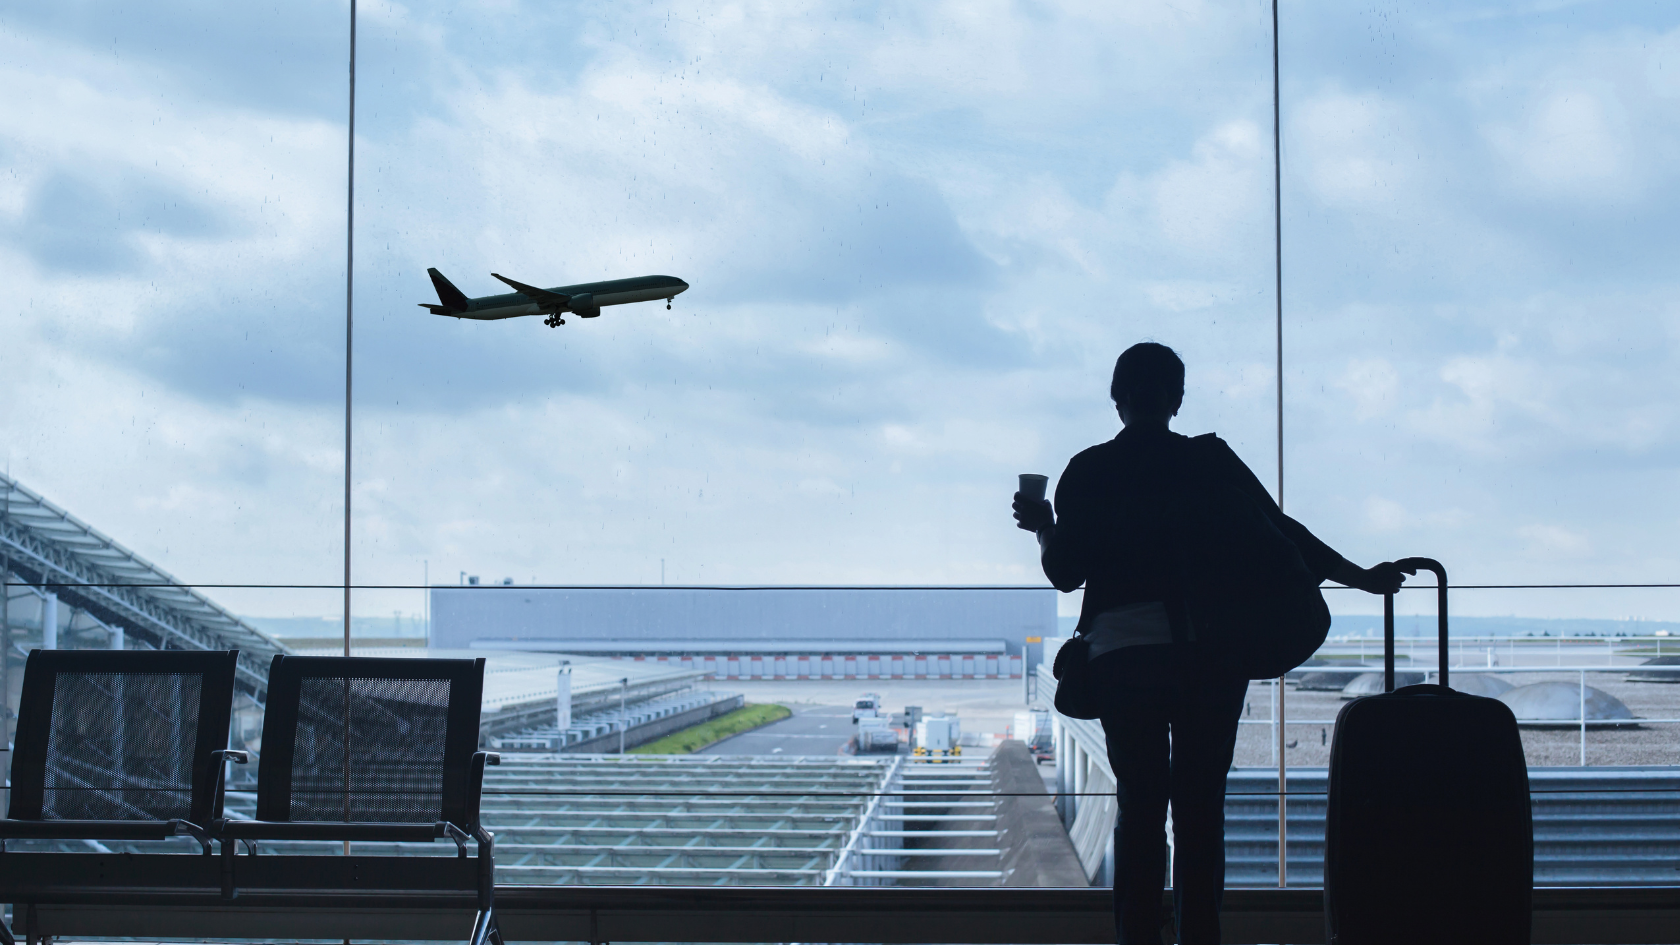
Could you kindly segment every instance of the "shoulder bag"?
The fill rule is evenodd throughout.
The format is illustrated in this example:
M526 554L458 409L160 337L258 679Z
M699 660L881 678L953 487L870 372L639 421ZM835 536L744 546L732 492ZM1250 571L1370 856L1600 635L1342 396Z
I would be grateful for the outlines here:
M1084 636L1076 635L1064 643L1056 654L1051 670L1058 683L1053 703L1058 713L1068 717L1078 719L1097 719L1100 713L1099 686L1091 671L1090 643Z
M1305 662L1325 641L1331 619L1317 580L1309 570L1296 546L1227 471L1231 462L1241 462L1216 435L1206 433L1189 441L1174 514L1181 527L1174 530L1191 624L1198 646L1232 674L1249 679L1276 678Z

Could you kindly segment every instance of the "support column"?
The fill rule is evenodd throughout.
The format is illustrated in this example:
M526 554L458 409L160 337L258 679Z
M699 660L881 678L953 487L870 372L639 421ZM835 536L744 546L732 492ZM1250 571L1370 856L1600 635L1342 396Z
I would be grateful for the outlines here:
M1070 783L1069 766L1070 762L1067 732L1059 714L1053 712L1051 717L1055 762L1056 809L1065 826L1070 820L1067 795Z
M124 628L120 625L112 625L109 628L110 634L109 649L122 651L125 647L125 633Z
M1077 818L1078 812L1084 801L1083 795L1087 782L1087 776L1089 760L1082 746L1075 740L1074 744L1073 791L1073 818Z
M572 668L569 664L559 667L557 675L556 724L563 745L565 734L572 724Z
M9 611L11 595L10 586L9 556L3 554L3 546L0 546L0 741L11 746L13 739L12 721L15 717L15 710L11 707L9 665L11 660L12 642ZM8 508L8 499L0 498L0 526L4 525L3 518ZM9 794L6 799L9 807Z
M56 649L58 643L57 639L58 623L58 599L56 594L48 593L43 596L42 607L42 649Z

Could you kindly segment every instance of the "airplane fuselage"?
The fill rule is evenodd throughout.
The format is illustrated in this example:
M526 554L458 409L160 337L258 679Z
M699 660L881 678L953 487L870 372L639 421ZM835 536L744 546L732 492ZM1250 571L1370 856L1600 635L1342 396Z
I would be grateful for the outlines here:
M595 306L601 307L671 298L689 288L687 283L675 277L659 275L631 278L557 287L546 291L571 297L590 296ZM542 314L550 310L523 294L515 292L469 299L465 310L443 313L454 317L479 320L494 320Z

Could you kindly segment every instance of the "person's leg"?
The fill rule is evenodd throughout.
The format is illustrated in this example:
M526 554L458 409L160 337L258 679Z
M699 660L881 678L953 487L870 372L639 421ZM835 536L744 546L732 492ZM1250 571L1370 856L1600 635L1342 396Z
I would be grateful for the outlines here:
M1181 681L1172 719L1171 793L1174 836L1173 886L1179 945L1217 945L1220 941L1219 915L1225 878L1224 805L1227 769L1231 766L1247 680L1217 676L1204 662L1188 655L1173 674Z
M1165 825L1169 788L1168 708L1172 700L1170 667L1164 647L1132 647L1103 656L1113 702L1102 718L1110 764L1115 774L1118 814L1114 833L1115 853L1114 897L1117 940L1121 945L1156 945L1160 940L1167 851Z

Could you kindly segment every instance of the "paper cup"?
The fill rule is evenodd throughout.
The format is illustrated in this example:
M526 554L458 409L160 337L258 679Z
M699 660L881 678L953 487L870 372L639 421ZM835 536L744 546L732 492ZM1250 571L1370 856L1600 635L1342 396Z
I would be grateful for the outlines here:
M1048 482L1048 477L1040 474L1019 474L1019 491L1026 499L1045 499Z

